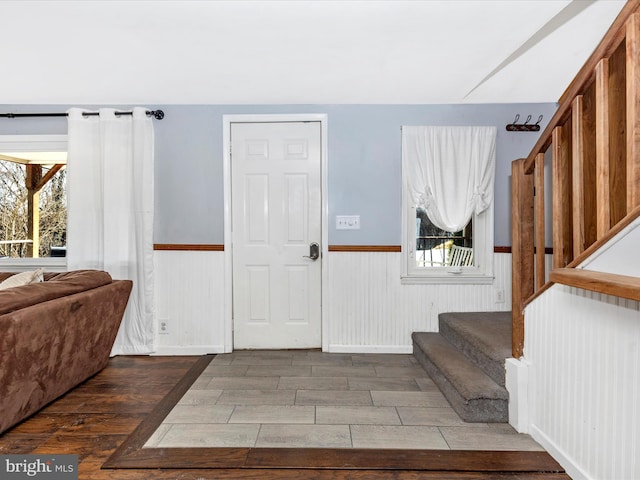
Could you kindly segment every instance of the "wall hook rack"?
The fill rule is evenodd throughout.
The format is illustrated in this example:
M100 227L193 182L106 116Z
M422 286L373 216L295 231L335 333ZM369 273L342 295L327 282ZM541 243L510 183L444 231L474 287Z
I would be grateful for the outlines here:
M540 125L539 125L543 118L543 115L539 115L537 122L534 124L529 123L532 116L528 115L524 123L518 123L520 116L519 114L516 114L514 121L510 124L506 125L506 130L514 132L536 132L540 130Z

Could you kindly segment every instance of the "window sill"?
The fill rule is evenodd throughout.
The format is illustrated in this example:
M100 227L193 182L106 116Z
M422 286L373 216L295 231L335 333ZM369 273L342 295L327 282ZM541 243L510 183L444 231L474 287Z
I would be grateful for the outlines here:
M469 274L435 273L437 274L425 275L405 275L401 276L401 284L405 285L420 284L458 284L462 285L475 284L493 284L494 280L494 275L474 274Z
M48 257L43 257L41 258L8 258L0 259L0 271L9 272L13 272L40 268L44 268L48 272L63 272L67 271L67 263L65 257L56 258Z

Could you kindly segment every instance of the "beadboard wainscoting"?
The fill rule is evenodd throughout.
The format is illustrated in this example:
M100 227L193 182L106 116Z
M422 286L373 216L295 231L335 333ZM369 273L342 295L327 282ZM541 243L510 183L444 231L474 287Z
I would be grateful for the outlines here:
M456 311L486 311L509 310L511 305L511 253L494 253L494 285L404 285L400 284L401 252L344 252L326 253L325 267L328 276L326 302L323 311L325 344L330 352L366 353L412 353L411 335L412 331L438 331L438 313ZM156 354L188 354L223 353L231 322L225 316L225 303L232 299L226 285L224 251L158 250L154 252L156 275L156 315L157 321ZM499 290L504 298L504 302L497 303Z
M525 336L524 357L528 370L529 433L554 456L574 479L640 479L640 401L640 304L636 301L622 299L562 285L555 285L525 308Z
M154 256L157 332L156 339L156 355L195 355L224 352L225 326L224 318L225 296L224 251L168 250L155 249Z
M492 285L402 285L400 281L401 271L401 252L346 252L342 251L328 253L328 280L329 290L326 317L328 321L327 335L329 352L351 352L412 353L411 333L415 331L438 331L438 314L444 312L469 311L502 311L511 309L511 253L494 253L494 271L495 279ZM503 292L504 302L497 303L499 290Z

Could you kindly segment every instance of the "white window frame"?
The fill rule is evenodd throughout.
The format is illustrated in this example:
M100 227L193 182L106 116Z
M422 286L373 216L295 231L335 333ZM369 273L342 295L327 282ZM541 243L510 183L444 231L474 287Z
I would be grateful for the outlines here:
M415 229L416 207L412 203L406 187L407 183L403 169L402 178L402 230L403 234L402 243L402 261L401 284L490 284L494 282L493 268L494 212L493 203L482 213L473 217L473 235L474 265L467 267L416 267L415 262L415 252L416 234Z
M67 152L68 146L67 135L0 135L0 151L10 152L29 151L40 151L47 152L62 151ZM62 272L67 270L67 262L66 257L39 257L37 258L5 259L0 259L0 271L15 271L29 269L43 268L47 271L56 272Z

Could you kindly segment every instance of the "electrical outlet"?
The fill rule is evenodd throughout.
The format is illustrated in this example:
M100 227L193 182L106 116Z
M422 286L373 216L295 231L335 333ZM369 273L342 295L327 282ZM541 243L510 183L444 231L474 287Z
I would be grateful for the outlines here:
M505 293L503 289L497 289L496 292L496 298L495 302L498 303L504 303L505 301Z
M159 334L169 334L168 327L168 322L166 321L161 321L159 327Z

